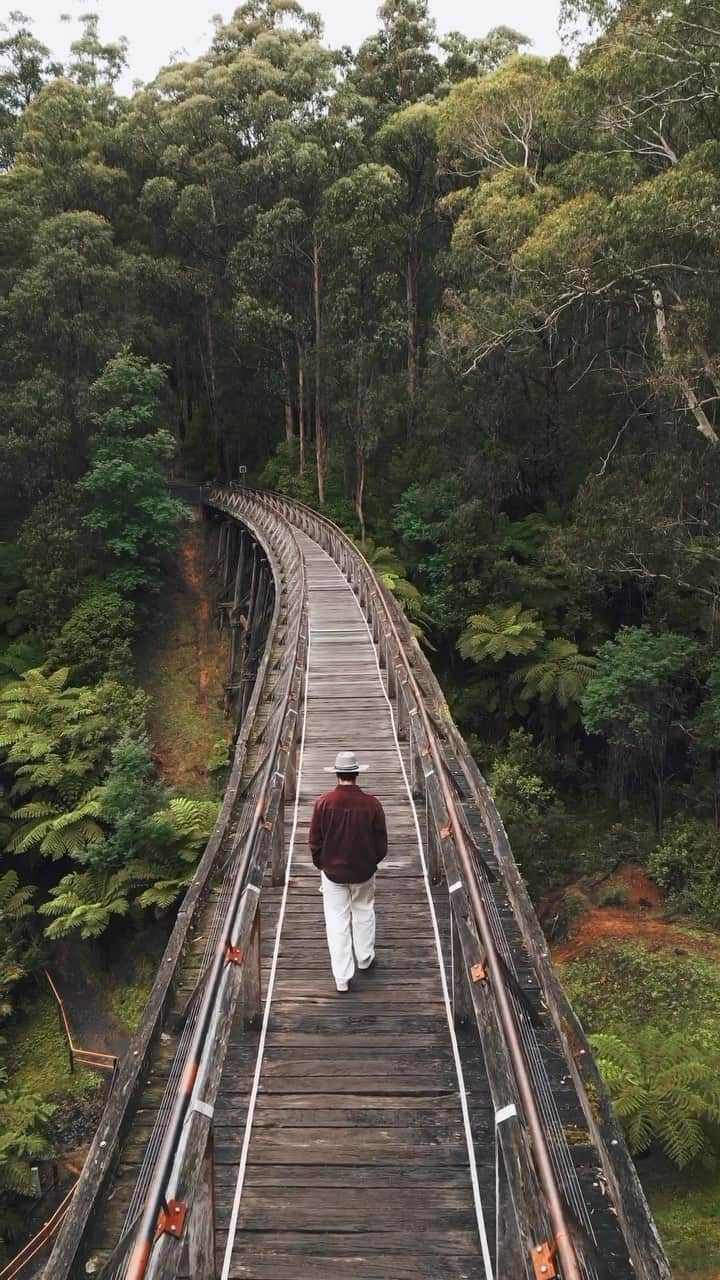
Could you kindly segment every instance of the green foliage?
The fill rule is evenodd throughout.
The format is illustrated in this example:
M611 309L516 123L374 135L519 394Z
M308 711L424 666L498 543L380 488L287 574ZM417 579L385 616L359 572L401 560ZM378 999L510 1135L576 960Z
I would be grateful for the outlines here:
M168 809L153 814L151 822L154 836L154 851L130 863L130 869L139 882L149 886L138 897L139 905L144 908L154 908L162 912L170 907L192 882L199 854L211 835L218 813L218 804L178 797L170 800Z
M21 528L17 542L22 554L24 584L18 595L18 606L32 627L45 637L53 636L78 602L83 590L83 580L90 571L90 562L77 508L77 496L72 488L62 485L49 497L43 500L41 510L31 514Z
M655 750L659 736L664 741L674 716L680 713L685 705L688 676L697 648L684 636L671 633L656 634L645 628L625 628L599 651L597 674L588 686L583 702L584 723L590 732L602 733L618 745L640 750Z
M163 468L176 452L172 434L162 429L146 435L135 434L149 424L159 411L162 386L162 370L125 352L113 359L91 390L98 432L92 465L78 485L89 506L82 524L98 535L101 552L107 560L109 585L126 594L144 587L157 587L162 558L178 549L181 521L189 518L189 511L167 492Z
M223 738L214 743L208 763L208 772L215 777L222 778L228 771L231 761L231 747L229 742Z
M0 1067L0 1192L8 1192L28 1197L33 1196L33 1180L30 1166L46 1153L48 1148L44 1128L56 1108L37 1095L18 1091L8 1086L7 1071Z
M518 689L521 702L528 703L537 698L541 704L556 703L563 711L578 715L581 700L597 664L594 658L580 653L576 644L561 637L548 642L537 658L512 675L509 683Z
M103 829L99 820L101 816L100 789L96 787L89 790L71 810L63 810L51 804L35 801L19 806L12 814L13 822L20 824L8 844L8 852L24 854L35 850L56 861L66 857L81 857L87 849L103 838Z
M82 860L95 868L107 871L119 871L127 867L131 861L144 855L153 839L151 819L154 812L164 807L168 796L165 787L156 779L149 740L146 735L136 736L126 735L114 748L109 772L106 780L98 792L98 806L107 834L103 833L100 839L86 849Z
M561 896L547 932L552 942L559 942L570 938L588 910L588 900L576 890L568 889Z
M720 1032L720 970L714 948L715 936L711 933L700 933L684 946L676 941L677 935L668 935L671 946L650 948L639 942L598 942L581 957L562 966L562 980L571 1001L587 1032L636 1036L646 1025L663 1027L668 1034L676 1032L701 1048L716 1049Z
M538 771L538 760L529 734L522 730L515 730L510 736L504 753L496 758L492 770L492 791L515 854L531 893L537 897L558 882L568 870L564 842L567 833L565 808L554 789L544 782Z
M545 636L544 630L534 610L524 610L519 603L508 606L496 606L485 613L471 616L466 629L460 637L458 648L463 657L479 662L490 661L494 663L500 662L509 656L515 657L528 655L538 648Z
M131 641L134 631L134 607L119 592L103 588L95 591L76 606L48 651L48 664L51 670L68 667L71 681L87 683L107 677L118 680L128 679L132 665Z
M97 938L103 934L115 918L126 916L130 909L129 892L134 883L134 876L127 870L111 873L91 869L68 873L50 892L50 899L39 907L39 914L53 918L45 931L49 939L61 938L75 932L84 940Z
M266 463L259 477L260 486L283 494L297 501L313 506L317 504L317 492L315 472L311 467L303 476L299 472L299 451L295 442L286 442L279 445L274 454Z
M27 924L33 913L33 898L36 892L34 886L22 886L17 872L10 870L0 876L0 1020L8 1018L12 1011L12 994L15 987L26 975L28 967L33 960Z
M610 884L598 895L597 902L600 907L609 908L617 907L624 908L628 906L629 902L629 895L627 890L623 884Z
M622 628L616 639L608 642L599 650L597 671L588 684L583 699L582 710L585 727L592 733L603 734L611 744L648 761L650 775L655 785L657 828L662 831L664 812L664 786L669 735L679 717L688 712L693 664L697 654L697 645L685 636L670 632L655 634L648 628Z
M714 1130L720 1122L720 1085L718 1081L719 1054L690 1044L684 1035L649 1026L639 1031L630 1042L612 1034L599 1034L590 1038L600 1068L612 1093L616 1110L623 1124L631 1151L640 1155L656 1143L677 1167L682 1168L710 1147Z
M32 802L57 806L75 805L100 778L109 761L113 745L124 733L142 726L144 711L144 696L107 679L95 687L68 686L68 669L64 668L47 675L37 669L26 672L0 694L0 750L12 777L11 796L22 801L31 795ZM48 815L37 814L38 822Z
M669 907L676 911L695 915L713 925L720 925L720 829L697 819L676 817L667 823L661 843L651 852L648 865L649 872L666 893Z

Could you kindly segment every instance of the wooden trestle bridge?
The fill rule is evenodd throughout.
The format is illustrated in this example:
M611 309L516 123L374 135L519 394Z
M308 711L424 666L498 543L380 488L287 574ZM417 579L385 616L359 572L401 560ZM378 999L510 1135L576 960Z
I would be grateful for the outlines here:
M312 511L272 495L216 487L203 492L203 510L217 532L219 601L232 638L226 696L240 723L233 769L219 821L178 917L140 1028L117 1075L97 1136L44 1273L48 1280L95 1275L107 1280L438 1280L666 1280L671 1275L641 1188L581 1028L564 997L494 804L401 611L344 533ZM371 766L367 784L386 806L391 851L378 876L378 963L375 972L358 975L348 996L336 994L326 955L318 877L309 857L307 835L313 800L328 784L325 766L342 747L356 750Z

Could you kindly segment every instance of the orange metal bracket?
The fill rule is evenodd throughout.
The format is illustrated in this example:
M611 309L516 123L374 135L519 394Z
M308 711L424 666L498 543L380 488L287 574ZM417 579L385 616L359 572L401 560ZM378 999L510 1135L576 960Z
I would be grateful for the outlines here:
M184 1229L188 1211L188 1207L186 1203L174 1200L170 1200L160 1211L156 1236L157 1240L166 1233L178 1239L182 1234Z
M474 983L487 980L487 970L485 962L483 961L473 966L471 970L471 978Z
M557 1275L557 1271L555 1265L555 1246L551 1246L546 1242L542 1244L535 1246L532 1251L532 1258L535 1272L536 1280L553 1280Z
M236 965L241 965L244 959L244 952L242 948L234 947L227 944L225 950L225 955L228 963Z

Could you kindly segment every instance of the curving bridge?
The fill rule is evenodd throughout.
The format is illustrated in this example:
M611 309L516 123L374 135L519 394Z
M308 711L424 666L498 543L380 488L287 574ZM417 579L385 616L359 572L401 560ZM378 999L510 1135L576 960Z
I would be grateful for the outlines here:
M668 1280L670 1272L638 1180L581 1028L565 999L494 804L401 611L344 533L314 512L273 495L213 487L203 493L204 512L217 534L219 608L231 635L226 697L239 725L233 769L218 825L181 909L138 1033L117 1076L96 1139L44 1274L51 1280L94 1274L108 1280L242 1280ZM349 996L337 996L328 966L318 881L306 844L313 799L329 784L323 768L341 747L353 747L371 764L367 786L381 798L388 816L390 852L378 875L378 965L372 973L358 975Z

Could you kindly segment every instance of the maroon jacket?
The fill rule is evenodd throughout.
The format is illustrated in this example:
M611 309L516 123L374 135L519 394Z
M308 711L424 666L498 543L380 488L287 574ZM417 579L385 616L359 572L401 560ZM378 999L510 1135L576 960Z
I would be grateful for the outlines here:
M361 790L357 784L338 786L318 799L315 805L309 835L309 842L314 864L332 881L343 884L367 882L375 873L378 865L387 854L387 837L385 815L380 801Z

